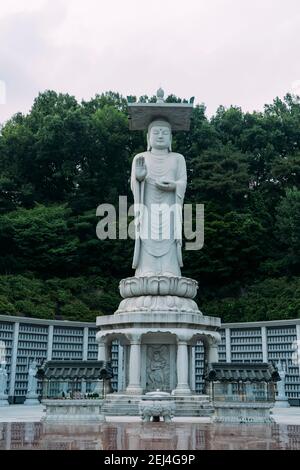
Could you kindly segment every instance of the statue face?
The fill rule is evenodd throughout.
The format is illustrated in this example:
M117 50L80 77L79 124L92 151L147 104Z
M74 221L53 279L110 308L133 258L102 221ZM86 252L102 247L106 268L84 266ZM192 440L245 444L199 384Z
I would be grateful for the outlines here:
M149 139L150 148L160 150L169 149L171 145L171 132L168 126L160 125L155 125L151 128L150 132Z

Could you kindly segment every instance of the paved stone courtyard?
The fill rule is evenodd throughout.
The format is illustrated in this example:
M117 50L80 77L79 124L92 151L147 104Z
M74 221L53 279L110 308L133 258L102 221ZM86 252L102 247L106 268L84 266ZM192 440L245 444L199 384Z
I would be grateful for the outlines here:
M0 407L0 423L11 422L39 422L44 415L44 407L41 405L30 406L20 405L9 405L11 406ZM300 425L300 407L292 407L288 408L273 408L273 417L275 420L276 424ZM172 419L174 423L178 422L201 423L210 423L210 417L177 417ZM134 417L124 416L106 416L106 422L140 422L141 420L139 416Z
M211 424L209 418L175 418L171 424L157 423L142 423L139 417L107 417L107 422L99 425L49 425L39 422L44 414L42 405L34 406L15 405L0 408L0 450L20 449L67 450L83 449L98 450L176 450L259 449L273 450L271 449L300 450L300 408L274 409L274 418L276 422L271 425L223 425Z

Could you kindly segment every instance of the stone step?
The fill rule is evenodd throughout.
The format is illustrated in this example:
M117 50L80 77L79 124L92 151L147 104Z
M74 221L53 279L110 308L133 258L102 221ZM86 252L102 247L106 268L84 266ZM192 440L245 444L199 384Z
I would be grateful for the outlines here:
M139 404L141 396L120 395L122 394L113 394L107 395L106 399L102 408L103 413L109 416L139 416ZM210 416L213 412L213 408L209 400L207 395L195 395L191 396L179 397L175 396L174 399L176 403L176 409L175 416Z

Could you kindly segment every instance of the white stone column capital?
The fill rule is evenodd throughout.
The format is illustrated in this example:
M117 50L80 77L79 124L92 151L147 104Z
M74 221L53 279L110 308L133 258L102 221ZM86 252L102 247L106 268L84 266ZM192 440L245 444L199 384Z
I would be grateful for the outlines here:
M130 343L130 345L141 345L142 340L141 339L141 334L137 333L133 333L135 334L128 334L126 335Z
M131 340L130 343L131 346L134 345L140 346L141 344L141 340Z
M96 334L96 342L97 342L99 346L108 344L107 343L107 340L108 336L106 332L98 331Z
M178 345L181 344L185 345L189 343L192 339L193 335L189 332L187 331L186 333L182 332L181 332L177 335L176 340Z
M211 347L218 347L218 346L221 342L221 334L217 332L213 332L206 336L206 340L210 348Z

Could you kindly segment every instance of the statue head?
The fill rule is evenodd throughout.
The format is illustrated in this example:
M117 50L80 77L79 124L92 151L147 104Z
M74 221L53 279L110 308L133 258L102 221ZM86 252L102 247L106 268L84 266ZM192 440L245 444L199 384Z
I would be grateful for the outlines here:
M156 120L152 121L148 127L147 140L147 150L155 149L160 150L168 149L169 152L171 152L172 134L171 129L171 125L167 121L163 120Z

